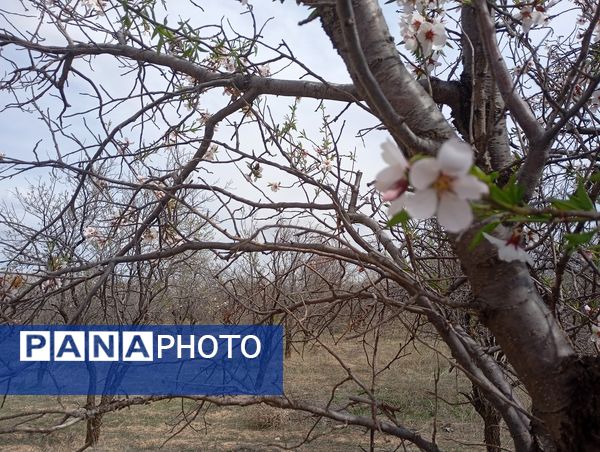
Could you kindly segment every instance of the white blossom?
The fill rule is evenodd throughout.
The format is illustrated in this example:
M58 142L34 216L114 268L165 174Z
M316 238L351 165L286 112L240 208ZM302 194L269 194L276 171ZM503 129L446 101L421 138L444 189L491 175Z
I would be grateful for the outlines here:
M525 33L529 32L530 29L535 26L544 24L546 22L547 18L546 14L536 8L533 8L529 6L525 6L520 9L520 11L516 14L515 18L521 21L522 28Z
M424 57L429 57L433 51L441 50L445 46L446 40L446 34L444 25L439 22L437 23L425 22L420 25L417 34L417 39L421 47Z
M279 182L269 182L268 185L272 192L276 192L280 190L281 186L281 183Z
M269 64L264 64L257 67L257 69L258 75L262 77L269 77L271 74L271 70Z
M443 64L438 61L439 55L439 53L434 53L429 57L427 58L426 63L426 70L427 74L431 74L435 69L437 67L442 65Z
M333 166L333 160L328 158L325 158L321 163L320 168L321 166L321 171L326 172L328 172L332 170Z
M404 208L404 200L400 199L408 187L408 177L407 172L409 165L401 150L388 138L381 146L383 151L382 158L389 166L385 168L377 174L375 182L375 188L382 193L382 197L383 201L392 201L388 212L389 216L393 216Z
M86 239L97 237L98 237L99 234L96 228L89 226L84 229L84 233L83 234Z
M424 158L412 163L409 173L409 182L415 188L415 193L406 193L402 198L403 206L413 218L424 219L437 215L438 222L450 232L461 232L473 222L473 215L468 201L478 199L489 191L487 185L468 172L473 164L473 156L472 147L454 138L445 142L441 147L436 158Z
M213 161L218 151L218 147L215 143L208 148L203 158L203 160L208 161Z
M415 36L413 35L408 35L408 34L404 36L404 40L405 48L411 52L415 52L418 48L419 44Z
M498 249L498 257L499 259L507 262L518 261L527 263L533 266L533 261L529 254L520 245L520 233L513 233L509 239L505 240L498 238L484 232L483 234L485 238Z
M104 15L104 12L105 0L83 0L82 3L88 7L92 9L99 15Z

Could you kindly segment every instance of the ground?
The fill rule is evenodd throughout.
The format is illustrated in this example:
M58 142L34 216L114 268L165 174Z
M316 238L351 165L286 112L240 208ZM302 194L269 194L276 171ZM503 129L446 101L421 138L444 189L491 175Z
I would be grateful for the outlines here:
M92 451L135 451L160 449L166 451L216 450L241 452L279 450L281 445L296 450L333 452L338 451L368 450L369 434L364 429L346 426L330 421L321 421L305 441L315 419L307 414L280 410L263 405L240 408L225 408L211 407L202 411L188 427L182 429L185 417L181 412L191 413L195 406L193 401L170 400L123 410L105 417L100 442ZM379 376L378 398L399 408L397 419L430 440L435 423L438 443L443 450L456 451L483 450L481 420L461 394L470 390L469 382L457 373L444 358L433 350L444 351L443 345L430 341L411 344L402 351L404 356ZM343 378L345 372L321 346L314 346L295 351L286 361L285 376L286 392L294 398L316 403L328 400L333 386ZM0 436L0 451L72 451L82 446L85 435L85 425L80 423L65 430L50 435L10 434ZM349 368L367 383L371 378L363 352L364 345L360 339L344 339L335 344L336 352L349 363ZM0 418L27 408L38 409L44 406L57 406L56 397L7 397L0 413ZM405 339L397 334L386 334L379 344L381 362L394 356ZM381 434L376 434L376 451L404 450L401 442L396 438ZM361 395L356 385L344 384L333 397L333 405L346 401L348 395ZM85 404L85 398L69 397L57 401L68 407ZM435 395L435 370L439 368L439 380L437 386L438 404ZM504 446L510 449L512 445L503 428ZM355 407L355 414L368 414L368 408ZM417 449L406 444L406 451Z

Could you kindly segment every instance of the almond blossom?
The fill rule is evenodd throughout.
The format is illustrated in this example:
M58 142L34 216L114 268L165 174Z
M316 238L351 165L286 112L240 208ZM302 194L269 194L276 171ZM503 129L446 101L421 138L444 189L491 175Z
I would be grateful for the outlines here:
M272 192L276 192L280 190L281 186L281 183L279 182L269 182L268 185Z
M416 37L421 47L422 51L424 57L428 57L435 51L441 50L445 46L446 40L446 34L444 25L439 22L435 23L427 22L423 22L419 28Z
M473 222L473 214L468 201L480 199L482 195L487 194L488 190L487 185L469 173L473 163L473 155L472 148L467 144L453 137L444 143L441 147L436 158L429 157L421 159L412 164L409 174L409 182L415 188L415 193L407 193L403 198L404 208L413 218L426 219L436 215L440 224L450 232L461 232Z
M392 201L388 214L393 216L404 208L404 199L398 199L402 196L408 187L408 177L407 172L409 165L401 150L388 138L381 146L383 150L382 155L383 159L389 166L378 173L376 177L375 186L378 191L382 192L382 197L383 201Z
M516 19L521 20L521 24L524 32L528 33L531 28L535 26L544 24L546 22L547 18L546 14L542 11L537 8L532 8L529 6L524 6L515 16Z
M208 161L213 161L218 151L218 147L216 144L212 144L207 150L204 155L203 160Z
M423 58L427 58L432 56L433 52L441 50L445 46L446 40L446 33L444 25L436 19L432 19L427 16L423 16L417 9L411 12L413 13L408 12L403 15L400 21L400 25L405 47L412 52L416 52L420 47Z
M257 69L258 75L262 77L267 77L271 76L271 70L269 64L264 64L257 67Z
M83 235L85 239L95 238L99 236L99 233L96 228L89 226L84 229Z
M332 170L333 166L334 163L332 159L328 158L326 158L321 162L320 167L321 171L325 172L329 172Z
M483 232L483 236L498 249L498 257L499 259L507 262L518 261L527 263L533 266L533 261L530 255L520 245L521 239L521 235L519 231L516 231L511 234L510 238L506 240L498 238Z
M83 4L92 9L99 15L105 15L104 10L106 1L104 0L83 0Z

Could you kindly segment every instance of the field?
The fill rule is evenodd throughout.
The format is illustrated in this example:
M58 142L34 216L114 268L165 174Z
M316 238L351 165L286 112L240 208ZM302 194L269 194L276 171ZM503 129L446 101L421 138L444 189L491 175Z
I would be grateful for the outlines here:
M317 420L309 414L282 410L263 405L256 405L244 408L216 407L201 410L195 419L184 428L197 402L175 399L127 409L105 416L99 444L87 450L104 451L135 451L160 449L167 451L217 450L242 452L280 450L284 447L294 450L317 451L349 451L369 450L369 433L362 428L346 426L327 420L321 420L307 439L307 435ZM451 368L447 361L433 350L432 344L416 343L405 348L402 358L379 376L377 394L381 400L400 409L396 414L401 424L416 430L430 440L435 424L437 440L443 451L485 450L482 444L481 420L461 393L470 391L470 383ZM295 351L286 362L285 380L286 392L291 398L323 405L330 397L333 386L344 378L346 371L319 345ZM84 444L85 423L78 424L52 434L5 434L0 437L0 451L75 451ZM83 405L86 399L72 397L59 400L39 397L8 397L0 411L2 417L23 410L62 405L71 407ZM362 344L356 340L337 342L335 350L348 364L351 371L368 383L371 376L366 365ZM390 436L376 434L376 451L417 450ZM380 340L379 359L382 363L395 355L402 339L390 335ZM355 384L344 384L334 393L333 406L346 402L349 395L361 395ZM351 408L354 414L369 415L369 408L363 405ZM512 444L503 433L504 447L510 448ZM439 372L436 404L435 374ZM443 351L442 345L434 347Z

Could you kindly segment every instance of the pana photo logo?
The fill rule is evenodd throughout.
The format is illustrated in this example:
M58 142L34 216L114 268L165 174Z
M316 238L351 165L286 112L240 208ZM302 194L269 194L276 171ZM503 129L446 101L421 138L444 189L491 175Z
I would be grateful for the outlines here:
M234 359L234 352L247 359L256 359L261 354L261 340L255 335L228 334L193 336L159 334L155 336L152 331L137 332L130 331L20 331L20 361L152 361L166 357L166 351L175 349L177 359L212 359L219 354L219 347L226 343L227 359Z
M283 332L280 326L219 326L197 325L115 326L100 325L90 326L38 326L0 326L0 391L7 394L84 395L90 394L159 395L280 395L283 391Z

